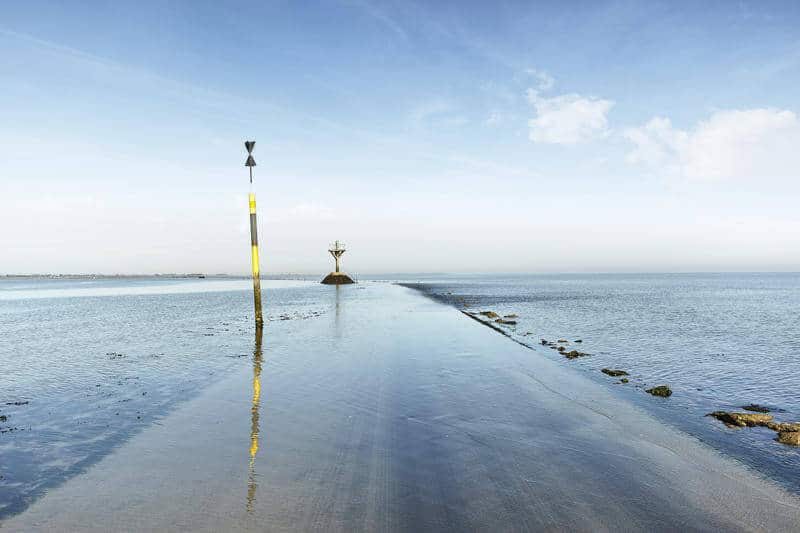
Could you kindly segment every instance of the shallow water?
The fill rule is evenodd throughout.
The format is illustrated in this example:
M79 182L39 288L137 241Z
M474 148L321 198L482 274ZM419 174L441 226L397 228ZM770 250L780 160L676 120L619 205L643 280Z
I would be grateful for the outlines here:
M22 514L3 521L2 530L24 532L61 530L310 531L795 531L800 519L800 502L687 436L612 395L612 388L588 379L588 375L508 340L465 316L414 291L388 284L363 283L353 286L309 289L327 312L312 320L271 322L251 341L252 356L151 426L137 433L83 474L50 491Z
M252 353L252 288L248 280L110 279L90 280L10 279L0 281L0 417L0 463L0 517L18 512L47 489L85 469L136 432L163 417L176 403L187 399L233 367L250 364ZM317 284L288 281L265 281L265 317L288 335L293 328L326 312L320 305Z
M765 428L732 430L703 415L716 410L732 410L751 403L769 406L779 421L800 421L800 396L796 393L800 378L800 274L664 274L658 275L588 275L426 276L405 279L435 298L466 310L493 310L500 314L518 314L517 326L503 326L514 338L531 345L544 356L562 360L564 364L581 369L646 410L771 476L796 492L800 492L800 450L774 442L775 433ZM565 345L569 348L593 354L589 357L568 361L554 351L536 345L540 339L582 341ZM630 384L625 385L599 372L604 367L629 371ZM661 384L670 385L674 395L667 399L653 398L643 390Z

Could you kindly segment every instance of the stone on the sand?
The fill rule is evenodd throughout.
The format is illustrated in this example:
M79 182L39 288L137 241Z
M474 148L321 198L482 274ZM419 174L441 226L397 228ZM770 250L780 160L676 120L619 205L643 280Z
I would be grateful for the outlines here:
M627 378L621 378L619 382L624 384L629 382L629 379Z
M488 318L495 319L499 318L498 314L492 311L480 311L479 314Z
M606 368L601 369L602 374L603 373L613 377L624 376L630 375L625 371L623 370L614 370Z
M517 322L513 320L509 320L501 318L499 318L494 322L504 325L515 325L518 323Z
M560 343L566 343L569 342L565 339L558 339L557 342Z
M509 315L504 315L504 318L512 319L514 318L518 318L518 315L516 314L507 314Z
M721 421L730 427L744 427L765 426L773 420L773 416L771 415L758 413L741 413L721 411L716 411L707 415L713 417Z
M672 395L671 389L668 386L663 385L655 387L646 390L646 392L654 396L663 397L668 397Z
M560 350L562 354L563 355L568 359L572 359L580 357L582 357L590 355L590 354L577 351L578 350L573 350L569 352L563 351Z

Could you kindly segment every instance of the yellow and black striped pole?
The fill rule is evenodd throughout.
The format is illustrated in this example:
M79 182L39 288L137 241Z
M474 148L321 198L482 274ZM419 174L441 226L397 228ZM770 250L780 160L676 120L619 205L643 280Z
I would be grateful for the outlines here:
M251 241L251 253L254 296L255 318L256 324L263 324L260 281L260 272L258 246L257 226L256 205L255 194L252 188L253 178L253 167L257 165L252 155L255 144L255 141L246 141L245 146L248 152L248 156L245 164L249 169L250 178L249 209Z

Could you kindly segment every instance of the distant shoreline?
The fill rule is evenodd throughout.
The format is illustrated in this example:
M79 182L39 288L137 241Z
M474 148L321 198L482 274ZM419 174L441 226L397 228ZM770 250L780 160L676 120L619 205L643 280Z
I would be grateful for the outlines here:
M185 274L177 273L166 273L164 274L0 274L0 280L5 279L249 279L251 276L244 274L226 274L222 273L216 274L192 273ZM275 274L273 275L265 275L260 278L264 279L303 279L317 276L317 274Z

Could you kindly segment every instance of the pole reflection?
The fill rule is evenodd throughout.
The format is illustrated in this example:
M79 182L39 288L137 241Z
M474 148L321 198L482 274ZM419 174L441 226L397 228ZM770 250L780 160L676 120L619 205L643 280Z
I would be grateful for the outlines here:
M249 458L248 487L246 508L248 513L252 513L257 487L257 483L255 477L255 460L259 444L259 413L261 386L260 378L262 367L262 348L263 326L257 323L255 333L255 345L253 355L253 391L251 411L251 428Z

